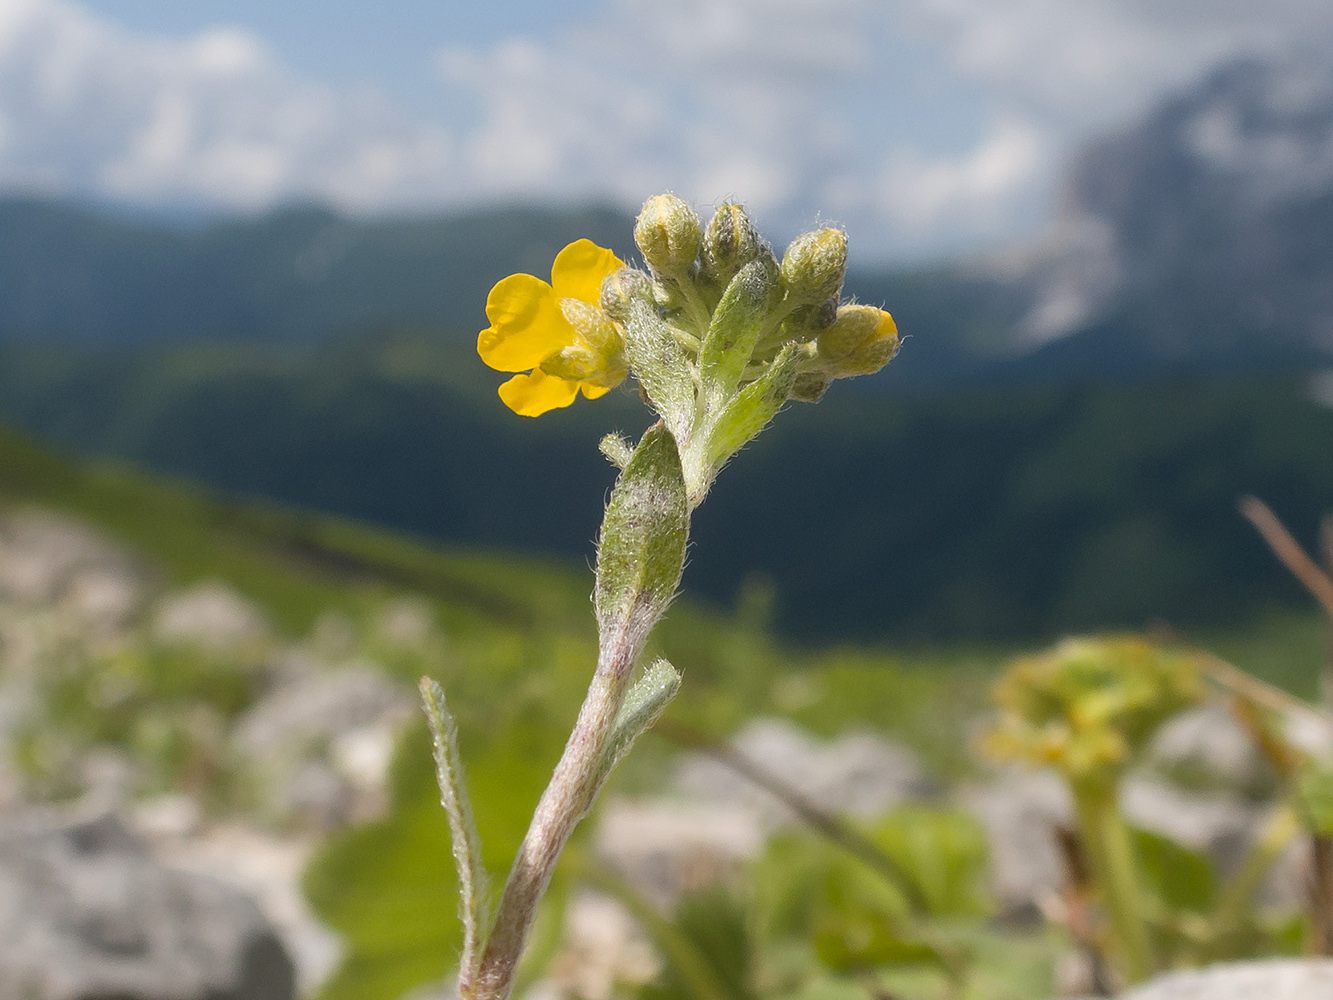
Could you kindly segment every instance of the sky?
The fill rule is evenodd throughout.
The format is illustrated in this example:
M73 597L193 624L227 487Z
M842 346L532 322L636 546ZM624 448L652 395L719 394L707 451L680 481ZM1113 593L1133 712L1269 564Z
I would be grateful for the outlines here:
M470 0L0 0L0 190L107 202L151 211L188 209L262 211L283 203L321 201L360 215L450 211L506 202L573 204L606 202L633 210L649 194L670 189L704 208L731 197L745 202L776 242L821 221L844 225L863 260L922 260L1007 246L1041 231L1058 200L1062 170L1080 141L1133 120L1165 93L1188 85L1220 62L1248 55L1270 57L1333 37L1333 4L1325 0L841 0Z

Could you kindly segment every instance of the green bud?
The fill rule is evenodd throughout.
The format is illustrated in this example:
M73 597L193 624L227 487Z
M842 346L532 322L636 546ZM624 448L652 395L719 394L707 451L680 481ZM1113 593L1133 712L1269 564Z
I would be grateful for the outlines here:
M811 372L797 376L789 399L797 402L816 403L822 398L831 384L831 380L828 376L815 372Z
M845 276L847 257L847 239L845 231L825 227L800 236L788 246L781 263L781 277L789 297L796 302L807 304L821 303L839 293Z
M884 312L873 307L860 305L847 305L837 309L835 321L818 335L818 346L821 357L836 360L847 356L875 336Z
M703 276L720 290L726 288L736 274L746 265L759 259L767 250L747 215L743 206L732 203L724 203L717 210L708 225L703 237L701 257Z
M763 321L779 300L781 291L776 271L760 259L744 266L730 283L715 311L700 351L700 371L710 390L723 400L735 390L756 346Z
M861 305L848 305L840 308L835 322L818 336L818 351L828 373L835 378L840 378L871 374L880 370L897 354L900 344L896 323L888 312L874 307Z
M653 295L652 283L648 276L633 268L622 268L605 277L602 284L599 299L602 311L614 321L626 325L630 318L632 302L636 299L651 299Z
M686 276L700 253L702 234L700 220L692 208L681 199L671 194L661 194L646 201L635 223L634 238L649 265L656 273L678 279Z

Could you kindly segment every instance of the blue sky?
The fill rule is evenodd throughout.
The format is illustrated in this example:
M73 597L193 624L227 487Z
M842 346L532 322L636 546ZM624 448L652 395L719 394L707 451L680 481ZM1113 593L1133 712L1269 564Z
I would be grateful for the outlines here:
M254 211L292 200L321 200L358 213L442 211L515 200L563 203L605 200L631 209L649 193L668 188L704 206L732 196L745 200L777 241L820 219L845 224L861 254L888 260L921 259L1009 246L1038 232L1051 215L1063 163L1083 138L1131 119L1170 89L1186 86L1214 64L1241 54L1278 54L1311 39L1333 37L1333 4L1321 0L923 0L578 0L568 3L285 0L0 0L0 189L106 200L152 210L197 206Z

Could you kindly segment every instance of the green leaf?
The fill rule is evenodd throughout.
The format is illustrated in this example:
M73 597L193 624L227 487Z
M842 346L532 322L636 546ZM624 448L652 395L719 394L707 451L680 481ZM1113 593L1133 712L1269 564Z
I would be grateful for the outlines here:
M1298 796L1309 823L1316 834L1326 836L1333 835L1333 767L1326 761L1315 761L1308 764L1301 772L1298 779Z
M435 680L422 676L419 686L424 709L432 734L437 781L441 792L441 803L449 820L451 848L458 876L459 908L464 931L464 940L460 966L469 973L475 971L489 928L489 917L487 905L488 876L481 858L481 847L466 786L458 743L457 724L449 711L443 690Z
M1211 913L1217 896L1218 878L1212 862L1203 854L1186 848L1167 838L1143 829L1133 829L1132 832L1145 887L1166 907L1173 910L1184 910L1196 913Z
M595 602L600 631L604 638L616 630L634 627L643 630L643 638L673 599L683 570L689 521L686 493L676 441L660 422L647 430L614 488L603 523L598 552Z
M985 915L990 907L984 887L987 856L987 843L984 832L975 818L960 812L922 806L904 806L891 812L877 823L872 832L873 839L914 882L921 898L927 902L931 917L937 918Z
M729 284L716 309L700 350L700 372L706 399L711 404L720 404L734 393L749 362L760 334L762 324L775 302L779 288L776 276L761 260L745 265Z
M670 326L662 320L650 304L637 300L632 304L630 320L625 329L625 343L631 369L651 404L674 435L683 440L693 422L695 406L695 386L691 365Z
M727 407L713 424L708 441L708 462L713 469L718 468L765 427L790 396L796 381L800 362L810 356L810 350L802 345L787 345L778 354L763 375L745 388Z
M658 659L645 669L628 694L618 713L600 768L596 784L600 785L625 756L640 736L652 726L679 691L681 680L680 675L666 659Z

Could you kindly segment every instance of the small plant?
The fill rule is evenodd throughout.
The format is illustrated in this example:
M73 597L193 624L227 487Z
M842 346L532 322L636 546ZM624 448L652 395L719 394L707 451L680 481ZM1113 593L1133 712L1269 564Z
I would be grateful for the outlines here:
M1145 912L1140 858L1118 802L1121 776L1162 722L1179 710L1201 701L1205 691L1201 658L1191 653L1161 649L1140 638L1067 640L1048 653L1017 660L997 685L995 697L1000 710L999 720L987 739L986 748L996 757L1055 767L1068 782L1075 803L1082 852L1112 929L1110 950L1128 982L1143 981L1159 967Z
M1067 781L1076 807L1077 829L1061 837L1069 871L1071 900L1092 902L1092 911L1068 922L1099 968L1106 959L1111 975L1097 976L1103 989L1120 982L1136 983L1169 968L1292 950L1299 937L1299 924L1258 913L1253 900L1266 875L1305 823L1318 840L1332 784L1288 735L1293 721L1323 722L1311 708L1206 653L1160 647L1140 638L1067 640L1048 653L1015 661L996 687L999 718L984 746L995 757L1055 768ZM1172 714L1201 702L1210 687L1229 697L1232 711L1282 780L1282 797L1271 807L1240 861L1224 881L1210 860L1165 838L1128 826L1120 806L1121 781L1159 726ZM1321 923L1316 905L1311 928L1317 933Z
M741 205L723 203L706 227L685 202L667 193L647 200L633 231L647 270L628 267L610 251L581 239L557 254L549 283L522 273L497 282L486 303L490 326L478 336L478 354L492 368L515 373L498 391L513 412L534 417L583 397L594 399L633 376L644 400L660 418L634 445L616 434L602 439L601 451L621 470L599 533L594 598L600 650L588 694L493 911L463 775L456 728L439 685L424 677L420 688L434 735L438 776L459 876L464 941L459 970L459 995L470 1000L504 1000L512 990L516 967L562 848L611 771L678 692L680 674L664 659L640 665L647 638L672 602L682 577L690 519L722 467L766 426L788 400L816 402L835 379L876 372L894 356L900 343L893 318L880 308L839 302L847 255L846 234L824 227L795 239L779 261L753 227Z

